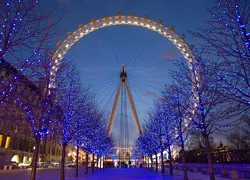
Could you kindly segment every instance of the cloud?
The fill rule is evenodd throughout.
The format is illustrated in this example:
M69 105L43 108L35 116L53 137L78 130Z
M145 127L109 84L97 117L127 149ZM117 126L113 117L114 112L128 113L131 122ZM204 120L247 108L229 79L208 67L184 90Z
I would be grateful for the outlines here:
M180 54L178 50L177 49L173 49L169 51L167 51L164 55L164 59L169 60L178 58Z
M173 59L174 58L176 54L172 51L169 51L164 54L164 59Z
M156 96L156 94L152 92L148 91L147 90L144 94L144 96L148 97L152 97Z

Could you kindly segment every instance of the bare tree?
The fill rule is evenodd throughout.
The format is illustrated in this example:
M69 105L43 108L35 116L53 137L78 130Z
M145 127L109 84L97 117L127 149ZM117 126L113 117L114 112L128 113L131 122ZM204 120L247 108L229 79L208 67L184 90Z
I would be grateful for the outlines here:
M245 109L249 109L250 105L250 98L249 94L250 84L250 28L249 24L250 22L250 1L246 0L218 0L218 5L208 10L211 16L205 27L200 28L194 35L202 39L202 47L210 54L214 56L218 57L221 62L220 70L223 76L223 85L220 90L222 95L241 104Z
M1 15L0 22L1 25L0 30L0 35L1 39L0 44L0 58L6 57L13 58L16 60L24 60L35 57L37 55L39 55L39 51L43 46L47 39L52 37L55 35L53 29L53 28L58 21L54 21L53 14L44 11L40 9L39 5L39 1L29 0L24 1L16 0L10 1L4 0L0 1L1 6L0 17Z
M41 60L44 48L46 44L51 38L55 37L55 33L54 28L59 21L55 19L53 13L46 12L40 9L39 5L39 1L29 0L22 1L18 0L9 1L7 0L0 0L0 43L0 60L4 58L20 71L22 75L24 75L34 82L33 78L33 74L37 69L33 69L35 64L36 64ZM9 93L12 91L12 87L10 83L6 84L2 78L0 85L5 92L5 94L0 97L0 101L4 101ZM19 81L20 77L16 76L12 81Z
M247 144L249 144L250 146L250 136L249 138L250 130L250 115L249 117L248 113L244 114L240 119L240 123L242 120L243 122L240 127L242 129L244 137L246 138Z
M90 89L89 89L82 87L77 100L75 103L77 112L74 117L73 121L71 121L74 132L72 135L72 139L76 145L76 160L75 177L78 177L78 161L79 151L83 144L84 144L84 140L89 129L88 122L90 118L92 111L91 113L91 108L93 108L94 101L93 103L94 97L92 93L91 93Z
M158 109L157 110L157 106L154 106L148 113L148 118L145 124L145 128L147 128L147 133L150 133L150 137L152 137L152 142L150 143L154 143L154 151L156 158L156 171L158 171L158 160L157 153L160 152L161 152L162 170L164 170L163 163L163 151L165 150L166 146L167 145L163 142L163 138L165 134L165 130L163 126L163 120Z
M189 151L194 150L203 150L205 147L205 141L203 135L201 134L199 130L193 129L191 128L189 132L189 136L186 143L186 147L187 147ZM209 136L210 151L211 150L212 150L216 148L216 142L215 144L213 136Z
M53 15L50 13L45 12L40 9L38 1L26 0L28 1L12 0L14 1L0 0L0 21L1 25L0 30L0 64L3 58L7 58L17 69L20 72L18 76L15 76L6 83L6 79L0 77L0 85L5 93L1 95L1 103L7 99L11 99L22 108L23 108L28 117L28 120L32 128L35 140L35 149L32 162L32 167L30 179L35 180L36 176L36 168L38 159L39 147L41 139L49 133L52 122L51 117L55 111L53 99L53 92L48 89L49 81L49 75L51 68L51 58L45 46L46 42L55 35L53 31L54 26L59 22L55 21ZM22 80L24 76L40 88L40 97L37 102L39 109L38 111L32 104L26 104L23 97L17 97L18 93L14 92L19 88L14 86L16 82Z
M187 119L188 115L187 108L190 104L189 103L189 98L181 88L176 85L172 85L168 87L166 86L162 94L162 99L164 100L162 104L164 107L165 113L168 117L170 119L169 124L171 128L172 129L171 134L174 138L176 144L181 147L182 157L182 158L184 177L185 180L188 180L187 170L185 156L185 148L184 146L186 141L188 137L188 129L187 131L188 126Z
M60 138L62 143L62 149L61 168L60 179L63 180L65 179L64 166L65 165L66 149L67 145L74 140L74 135L76 131L74 124L75 119L78 118L79 114L81 113L78 105L78 102L80 98L81 94L81 90L80 77L78 72L74 66L65 62L66 63L61 65L63 70L63 71L59 72L57 78L57 82L61 82L57 85L56 93L56 97L57 105L61 108L62 114L61 119L62 129Z
M222 96L220 92L221 84L221 77L219 71L220 65L218 61L214 61L211 57L209 60L202 57L197 58L197 62L193 62L188 64L184 62L180 61L175 63L177 67L177 71L173 72L173 77L175 81L179 87L185 95L190 97L190 105L186 109L188 113L189 125L198 130L202 135L204 139L205 143L207 157L209 168L210 179L214 180L214 173L210 150L209 137L212 134L216 132L221 131L226 128L234 125L233 118L241 113L236 103L234 103Z
M51 67L51 57L49 49L45 49L41 54L41 58L40 61L33 65L37 68L36 69L37 73L35 73L32 79L35 85L39 86L39 98L36 102L38 106L33 106L33 103L26 103L22 98L24 97L16 97L19 93L14 92L19 90L16 88L11 94L11 99L15 99L15 103L17 103L26 113L28 117L28 122L32 128L35 141L35 150L33 155L32 164L32 168L30 178L31 180L35 180L36 176L36 171L39 152L40 143L43 137L47 136L48 134L53 132L55 126L59 123L58 118L59 115L58 106L55 105L55 92L53 89L49 89L49 75ZM60 73L60 68L59 71Z
M229 143L230 147L230 148L240 150L240 149L244 149L247 145L247 137L244 135L238 130L236 132L236 130L232 132L228 135L226 137Z
M98 106L94 103L93 106L87 106L91 109L89 109L91 115L86 118L85 125L87 129L86 130L80 141L84 144L81 148L85 151L86 155L86 167L85 174L88 174L88 163L89 157L88 159L89 154L92 154L93 158L91 165L92 169L92 173L94 173L94 157L95 155L100 156L105 156L109 153L108 152L112 145L112 140L108 135L106 129L106 117L104 113L98 110Z

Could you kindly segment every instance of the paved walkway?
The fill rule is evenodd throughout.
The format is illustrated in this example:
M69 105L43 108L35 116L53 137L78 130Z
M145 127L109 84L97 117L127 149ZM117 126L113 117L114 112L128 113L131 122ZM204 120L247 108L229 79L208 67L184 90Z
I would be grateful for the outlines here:
M127 169L119 168L109 168L111 169L106 169L101 171L94 174L86 175L82 178L69 178L66 180L85 180L83 179L92 180L140 180L138 179L145 180L182 180L183 178L183 172L181 171L175 170L174 173L174 177L168 176L168 172L167 171L164 175L159 172L151 171L147 169L143 168L131 168ZM209 180L209 176L204 174L199 173L188 172L189 180ZM222 178L216 175L216 180L229 180L226 178Z
M81 168L79 170L79 177L74 179L74 174L75 168L66 168L65 172L66 180L137 180L141 179L142 180L183 180L183 172L178 170L174 170L174 176L170 178L168 168L164 175L159 172L152 171L145 168L129 168L125 169L121 168L115 168L105 169L100 171L93 174L91 172L91 168L88 175L84 175L85 169ZM28 180L30 175L30 169L26 170L16 170L4 171L0 171L0 180ZM43 168L37 170L37 180L59 180L60 174L60 168ZM209 176L199 173L188 172L189 180L209 180ZM217 175L215 180L229 180L226 178L222 178Z

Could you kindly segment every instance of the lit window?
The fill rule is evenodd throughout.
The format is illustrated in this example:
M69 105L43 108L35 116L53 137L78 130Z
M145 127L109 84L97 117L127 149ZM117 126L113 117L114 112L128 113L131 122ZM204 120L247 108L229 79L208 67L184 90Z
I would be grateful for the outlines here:
M3 135L1 133L0 138L0 147L1 147L3 139Z
M9 148L10 144L11 138L9 135L6 139L5 148Z

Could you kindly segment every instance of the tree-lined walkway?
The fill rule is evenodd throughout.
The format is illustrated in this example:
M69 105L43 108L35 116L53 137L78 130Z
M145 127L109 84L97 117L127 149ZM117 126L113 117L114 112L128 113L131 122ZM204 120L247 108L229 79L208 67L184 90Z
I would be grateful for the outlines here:
M83 180L85 179L92 180L137 180L141 179L142 180L182 180L183 178L183 172L178 170L173 171L175 172L173 177L166 175L169 173L164 174L164 175L159 172L152 171L145 168L131 168L127 169L119 168L109 168L111 169L106 169L93 175L91 174L82 178L78 178L78 179L79 180ZM188 172L188 175L190 179L194 180L209 180L209 176L204 174L199 173ZM229 180L226 178L222 178L217 175L216 176L216 180ZM72 178L67 180L78 180L76 179Z
M153 172L143 168L131 168L127 169L121 168L109 168L111 169L106 169L93 175L89 175L88 178L90 180L103 180L101 179L110 180L129 180L146 179L155 179L160 180L167 179L166 177L159 173Z
M163 175L159 172L151 171L147 169L143 168L131 168L127 169L119 168L115 168L105 169L100 171L93 174L91 172L87 175L84 174L84 168L79 168L79 177L77 178L74 177L74 168L66 168L65 177L66 175L66 180L140 180L138 179L146 180L144 179L151 180L183 180L183 172L175 169L174 174L175 176L171 177L167 175L168 173L168 169L166 169L166 173L167 174ZM18 177L18 180L25 180L29 179L30 170L14 170L10 171L0 171L0 180L16 180L16 177ZM60 168L46 168L44 169L38 169L37 176L37 180L59 180L59 174ZM209 176L199 173L188 172L189 179L195 180L209 180ZM216 175L216 180L229 180L226 178L222 178Z

